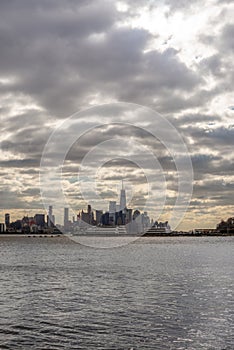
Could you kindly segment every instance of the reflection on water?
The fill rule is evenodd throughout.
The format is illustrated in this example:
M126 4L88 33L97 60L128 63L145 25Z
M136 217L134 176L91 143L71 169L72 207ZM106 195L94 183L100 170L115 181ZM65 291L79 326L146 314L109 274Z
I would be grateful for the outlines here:
M62 238L36 238L0 239L0 268L1 274L0 297L0 349L54 349L124 349L181 350L186 349L233 350L234 338L233 284L234 276L233 270L234 256L233 252L234 238L213 237L209 238L195 237L197 238L143 238L133 244L117 249L100 250L84 247Z

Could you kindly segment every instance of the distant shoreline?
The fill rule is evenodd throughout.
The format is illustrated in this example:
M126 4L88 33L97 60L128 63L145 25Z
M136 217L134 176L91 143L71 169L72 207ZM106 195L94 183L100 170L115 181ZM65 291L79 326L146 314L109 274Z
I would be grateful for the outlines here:
M44 237L46 238L61 237L66 235L60 234L30 234L8 233L1 233L0 236L0 240L2 236L3 237L7 237L12 238L10 237L14 238L21 237L36 238L40 238Z
M188 233L175 233L171 232L173 233L152 234L148 234L148 233L141 235L110 235L106 234L86 235L85 234L81 235L73 235L76 237L104 237L109 238L113 237L115 238L120 237L118 238L125 237L130 237L132 236L136 238L140 238L145 237L143 238L151 237L149 238L166 237L192 237L190 238L197 237L223 237L234 236L234 233L196 233L192 234ZM31 238L51 238L66 237L70 238L66 234L60 233L62 234L52 234L54 233L48 234L42 233L38 234L34 234L10 233L1 233L0 235L0 239L3 238L18 238L22 237Z

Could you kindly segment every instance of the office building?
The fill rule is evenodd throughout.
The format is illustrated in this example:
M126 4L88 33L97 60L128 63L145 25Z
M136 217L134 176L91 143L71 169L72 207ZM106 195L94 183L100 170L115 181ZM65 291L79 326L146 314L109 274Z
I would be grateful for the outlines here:
M103 213L103 211L101 210L96 210L96 223L98 226L101 222L102 217Z
M82 209L81 216L81 220L86 223L90 225L93 225L94 223L94 216L92 210L91 205L88 205L87 212L84 212Z
M45 226L45 215L43 214L37 214L34 216L35 224L40 228L44 228ZM25 224L29 225L29 219L28 216L26 221L26 217L24 218Z
M123 185L122 183L122 188L120 194L120 206L119 210L122 211L124 211L126 207L126 193L124 187L123 189Z
M120 211L116 212L115 217L115 223L117 226L121 225L125 225L125 215L121 209Z
M69 223L69 208L64 208L64 228L65 230L68 229Z
M5 227L4 223L0 223L0 233L4 233L5 231Z
M11 214L7 213L5 215L5 225L7 229L10 225L10 215Z
M116 206L116 201L110 201L109 204L109 217L110 225L114 225L115 224L115 220Z
M53 214L53 208L54 207L50 206L49 207L47 218L47 226L49 227L53 227L55 224L55 216Z
M101 218L101 221L102 225L107 226L109 225L109 212L107 212L103 214Z
M126 213L125 216L126 214L125 223L127 224L131 222L132 220L132 209L126 209Z

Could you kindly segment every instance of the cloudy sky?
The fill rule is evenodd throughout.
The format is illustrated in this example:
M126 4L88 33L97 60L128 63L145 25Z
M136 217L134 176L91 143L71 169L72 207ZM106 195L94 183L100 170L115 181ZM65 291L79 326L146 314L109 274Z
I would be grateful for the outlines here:
M50 135L67 118L75 113L98 105L122 102L138 104L155 110L176 128L186 144L193 164L194 180L193 196L186 215L179 228L184 229L199 227L215 227L220 220L234 215L234 131L233 60L234 44L234 1L224 0L191 1L179 0L137 0L133 1L73 0L62 1L58 0L9 0L0 2L0 116L1 120L0 149L1 176L0 191L0 221L4 222L3 215L6 211L11 213L12 219L44 210L40 193L39 172L42 153ZM98 171L96 189L105 202L118 197L121 179L125 179L131 206L143 209L148 195L148 186L144 170L132 162L129 156L133 149L137 152L139 143L155 153L167 182L166 205L162 218L166 218L176 199L176 168L171 155L157 140L143 130L114 124L119 118L113 113L109 124L89 131L72 144L64 162L63 173L63 188L68 201L75 211L87 205L80 192L80 184L77 172L84 156L94 147L107 140L117 138L116 147L107 148L105 163ZM160 203L161 177L157 175L153 187L158 190ZM96 117L90 114L79 118L80 125L89 124L89 118ZM149 207L151 216L158 205L151 201ZM97 113L96 120L99 124L102 120L102 115ZM58 157L63 141L53 156ZM121 141L126 146L121 151ZM136 115L136 121L144 117ZM94 167L90 163L88 172Z

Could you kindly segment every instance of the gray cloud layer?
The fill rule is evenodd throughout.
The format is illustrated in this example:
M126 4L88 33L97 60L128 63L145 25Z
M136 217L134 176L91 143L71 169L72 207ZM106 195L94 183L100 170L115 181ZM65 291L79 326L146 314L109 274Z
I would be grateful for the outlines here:
M130 7L127 11L119 11L114 2L85 0L79 1L47 1L13 0L0 2L0 86L1 156L0 162L2 170L1 198L9 198L1 201L2 209L9 205L21 208L25 202L20 198L27 197L27 205L35 205L35 197L38 193L38 185L37 174L44 145L57 122L80 109L110 101L127 101L152 107L163 113L180 131L188 145L192 158L196 179L203 182L195 184L194 195L194 204L205 192L212 200L213 206L231 205L233 196L233 142L234 138L233 111L225 109L234 103L228 100L233 90L233 71L234 25L226 19L231 5L230 1L210 3L211 11L218 3L226 21L220 24L219 18L211 18L218 34L214 34L209 26L209 20L196 37L198 59L192 56L190 64L186 58L184 47L173 44L173 40L162 49L158 48L155 43L163 39L163 33L149 31L146 27L129 24L136 18L143 7L151 9L162 6L162 2L136 1L134 9L131 2L126 1ZM94 132L82 140L68 155L67 174L73 175L72 162L79 162L91 146L115 134L131 137L151 147L158 155L164 169L171 171L175 170L170 158L156 141L135 130L134 135L126 129L108 129ZM178 12L188 17L193 16L193 7L203 4L198 0L191 2L166 0L168 20ZM114 169L118 169L119 165L117 161L110 166ZM9 193L8 176L13 183ZM108 180L114 179L117 174L109 175ZM223 105L223 110L215 107L219 104ZM24 184L25 190L20 187L20 180ZM224 181L226 186L218 186ZM131 168L130 162L125 169ZM16 174L20 175L19 183ZM170 33L173 38L176 33Z

